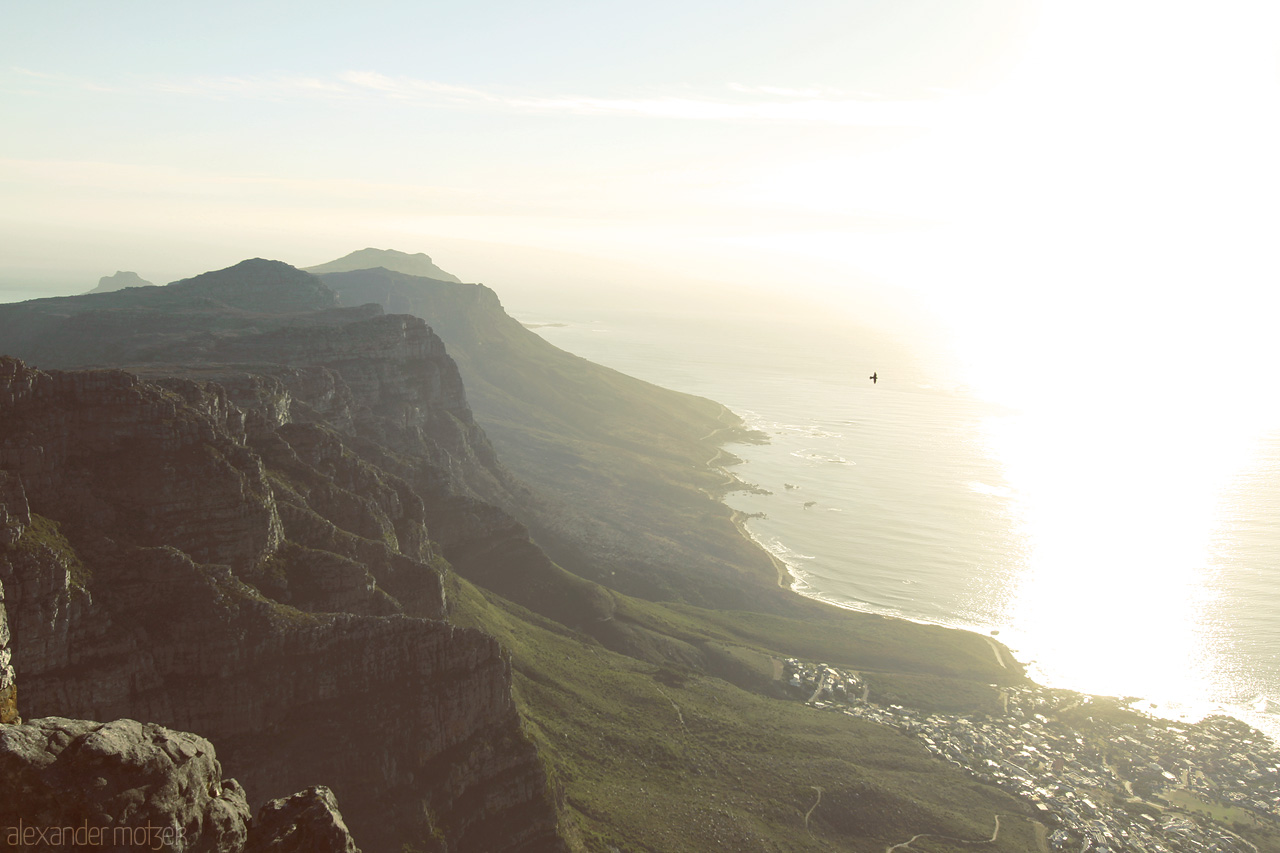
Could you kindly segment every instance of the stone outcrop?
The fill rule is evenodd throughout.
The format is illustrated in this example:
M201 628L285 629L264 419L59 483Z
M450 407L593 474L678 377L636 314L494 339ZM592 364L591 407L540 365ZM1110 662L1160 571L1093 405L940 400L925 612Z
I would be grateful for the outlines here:
M104 723L48 717L20 725L0 727L0 833L22 850L56 850L97 848L241 851L247 839L250 813L243 788L233 780L224 780L212 746L205 738L131 720Z
M245 853L359 853L338 809L336 798L331 790L318 785L290 797L268 801L259 811Z
M224 779L213 745L203 737L126 719L105 723L52 717L0 728L0 844L25 850L138 849L224 853L303 853L358 853L331 790L315 787L265 804L252 821L244 788L234 779Z

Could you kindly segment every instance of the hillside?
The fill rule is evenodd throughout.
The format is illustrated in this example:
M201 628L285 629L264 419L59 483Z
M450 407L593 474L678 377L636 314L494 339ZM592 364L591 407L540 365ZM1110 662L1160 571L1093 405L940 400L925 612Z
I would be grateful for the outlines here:
M380 269L323 275L345 305L379 304L385 311L422 317L440 335L459 366L475 415L506 465L531 488L537 500L507 505L560 566L634 596L710 606L795 612L798 600L778 589L778 571L765 553L743 538L734 525L731 511L716 498L737 484L707 463L728 464L734 458L720 447L728 440L763 440L743 429L737 416L713 401L664 389L559 350L506 314L495 292L482 285L447 283Z

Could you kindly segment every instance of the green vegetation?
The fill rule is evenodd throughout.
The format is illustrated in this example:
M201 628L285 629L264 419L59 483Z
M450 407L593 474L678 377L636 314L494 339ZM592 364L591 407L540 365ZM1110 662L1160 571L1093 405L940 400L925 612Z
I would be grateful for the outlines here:
M739 611L708 610L687 605L649 602L618 595L614 617L687 642L712 640L807 660L824 662L860 670L919 673L991 683L1017 683L1025 680L1021 671L1001 668L984 638L970 633L850 611L798 598L795 617Z
M1164 798L1172 805L1194 813L1203 814L1218 822L1229 826L1234 823L1241 823L1248 826L1255 826L1258 822L1251 812L1242 808L1208 800L1186 789L1175 789L1165 793Z
M920 743L889 728L750 692L677 663L651 664L609 651L588 638L453 577L450 581L451 619L493 633L512 654L516 699L529 735L544 758L562 813L564 833L578 849L590 851L662 849L695 851L732 849L880 851L915 834L929 832L960 839L989 839L995 815L1027 814L1020 802L929 756ZM664 624L695 640L697 619L687 608L671 608L619 597L619 610L647 613L650 627ZM992 850L1024 851L1033 848L1031 824L1011 818ZM762 674L771 664L771 649L740 642L728 653ZM727 615L722 626L710 626L705 632L743 635L754 614Z
M866 676L869 687L869 701L879 705L895 704L929 713L972 715L996 715L1002 712L1001 693L999 689L972 680L957 678L945 678L933 675L917 675L901 673L873 673Z

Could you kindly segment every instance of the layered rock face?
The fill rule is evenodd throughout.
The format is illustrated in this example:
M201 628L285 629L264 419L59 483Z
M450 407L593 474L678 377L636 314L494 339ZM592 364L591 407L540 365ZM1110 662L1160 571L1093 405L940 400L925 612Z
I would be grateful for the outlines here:
M257 802L324 782L337 794L355 836L365 850L398 850L403 842L448 851L561 850L543 768L519 729L507 659L491 637L445 623L441 557L432 539L480 540L494 530L486 510L453 475L485 463L467 439L474 428L452 363L420 320L388 317L335 326L287 327L274 343L256 332L210 345L222 355L261 362L150 366L146 379L122 371L42 372L13 359L0 359L0 534L0 569L25 717L137 718L202 735L217 743L224 765ZM503 536L521 532L506 520Z
M67 520L79 538L94 541L109 537L146 545L171 544L202 562L224 563L244 570L275 550L281 541L281 526L264 479L263 465L244 445L243 416L218 389L209 389L191 404L120 370L48 374L9 359L0 361L0 402L11 420L0 448L0 468L17 477L29 500L43 508L48 516Z
M254 822L243 788L235 779L224 779L211 742L197 736L131 720L104 723L48 717L28 724L0 727L0 839L5 846L27 850L130 849L248 853L271 850L322 853L358 853L330 790L315 787L265 805Z

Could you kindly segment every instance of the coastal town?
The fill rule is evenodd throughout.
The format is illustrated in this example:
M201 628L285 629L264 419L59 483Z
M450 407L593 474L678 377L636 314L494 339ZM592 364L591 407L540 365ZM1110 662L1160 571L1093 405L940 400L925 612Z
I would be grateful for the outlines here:
M1115 701L1036 686L1002 688L999 713L966 715L927 713L894 704L880 705L871 700L872 689L863 673L788 658L782 671L793 695L813 707L887 725L919 739L925 749L987 783L994 784L1025 801L1029 813L1047 829L1045 842L1049 850L1085 853L1229 853L1256 853L1260 849L1248 837L1262 829L1268 835L1280 829L1280 751L1265 735L1230 717L1212 717L1193 724L1141 716Z

